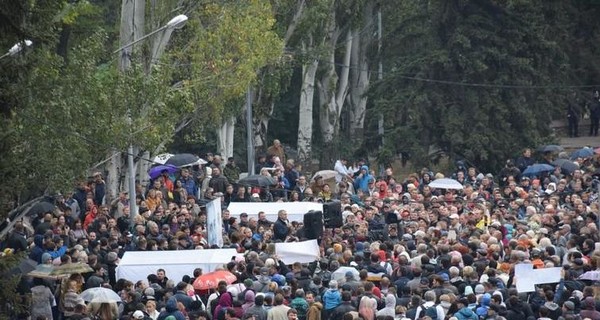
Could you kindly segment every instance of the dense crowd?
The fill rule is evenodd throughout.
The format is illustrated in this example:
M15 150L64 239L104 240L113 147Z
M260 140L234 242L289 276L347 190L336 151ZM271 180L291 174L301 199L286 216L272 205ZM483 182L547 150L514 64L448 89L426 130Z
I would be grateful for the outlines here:
M80 183L74 191L57 197L54 210L40 213L28 223L19 221L4 243L6 253L24 251L37 263L57 266L75 262L88 264L94 271L58 278L22 277L19 293L31 306L27 314L14 315L15 320L29 316L33 319L168 319L340 320L411 319L443 320L490 319L600 319L600 282L580 276L592 274L600 267L598 178L599 154L574 159L575 170L553 165L553 170L525 175L527 168L537 163L551 164L558 158L570 161L567 154L547 152L537 162L528 149L519 158L507 160L505 168L494 174L481 172L460 162L448 176L462 184L462 190L431 188L428 184L445 176L425 168L404 178L397 177L390 166L377 175L364 160L350 163L345 159L336 160L333 177L305 176L301 167L289 160L277 140L258 161L257 172L273 181L268 185L247 186L239 183L241 171L232 157L224 165L219 156L207 155L208 163L200 168L184 168L174 174L165 172L146 187L138 184L134 198L123 191L115 201L105 203L105 184L101 173L94 174L93 179ZM211 290L195 290L191 283L204 273L201 269L192 270L184 279L172 279L159 267L142 282L116 278L116 268L125 251L144 251L210 249L207 240L205 202L221 198L224 246L244 254L245 259L232 261L221 268L236 275L235 283L222 282ZM288 221L285 210L280 211L276 221L269 221L263 212L254 218L244 214L234 218L226 209L230 202L261 202L286 201L341 202L343 224L338 228L328 228L318 235L322 258L314 263L286 265L276 255L273 244L306 239L302 221ZM560 283L537 285L535 292L522 293L515 289L514 266L519 263L531 263L536 268L563 267ZM79 295L84 289L102 286L113 290L123 299L118 303L86 303ZM137 202L138 212L133 216L129 211L129 198Z

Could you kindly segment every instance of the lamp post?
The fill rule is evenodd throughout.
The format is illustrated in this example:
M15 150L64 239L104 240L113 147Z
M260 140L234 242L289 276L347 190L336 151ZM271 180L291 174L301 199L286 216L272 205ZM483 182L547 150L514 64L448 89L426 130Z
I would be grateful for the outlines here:
M130 142L128 148L129 191L129 203L131 222L132 226L137 214L136 201L136 184L135 177L136 179L133 152L134 151L133 144L130 138ZM125 49L126 49L141 41L162 31L167 30L179 29L183 27L188 19L187 16L182 14L173 18L165 25L151 32L136 40L121 47L113 52L115 54L122 52L126 55ZM129 119L131 122L131 112L129 112Z
M30 40L25 40L22 42L17 43L10 48L4 55L0 56L0 60L1 60L7 57L16 55L22 51L24 47L28 47L32 45L33 42Z

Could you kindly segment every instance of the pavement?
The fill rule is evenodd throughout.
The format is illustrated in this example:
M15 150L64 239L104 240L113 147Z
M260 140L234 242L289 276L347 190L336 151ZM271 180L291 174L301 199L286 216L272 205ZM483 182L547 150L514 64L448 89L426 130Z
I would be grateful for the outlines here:
M587 136L581 136L576 138L564 137L560 138L560 144L565 150L570 151L580 149L587 146L590 147L595 148L600 146L600 136L596 136L594 137L585 135Z

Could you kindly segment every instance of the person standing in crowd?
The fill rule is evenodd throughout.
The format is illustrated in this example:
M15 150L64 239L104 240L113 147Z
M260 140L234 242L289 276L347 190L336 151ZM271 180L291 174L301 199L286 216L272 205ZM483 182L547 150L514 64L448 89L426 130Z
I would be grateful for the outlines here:
M277 157L280 159L281 163L285 163L286 161L286 156L285 151L280 141L281 140L276 139L273 141L273 145L272 145L267 149L267 153L271 158L273 157Z
M590 121L590 127L589 136L598 136L598 132L600 123L600 94L598 90L596 90L593 95L592 100L589 105Z

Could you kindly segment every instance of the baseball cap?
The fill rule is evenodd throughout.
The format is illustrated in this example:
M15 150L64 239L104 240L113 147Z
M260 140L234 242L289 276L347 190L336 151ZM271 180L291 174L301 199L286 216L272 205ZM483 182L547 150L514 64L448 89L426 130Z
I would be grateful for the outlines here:
M144 315L142 311L138 310L134 312L132 316L133 319L143 319L144 317Z

